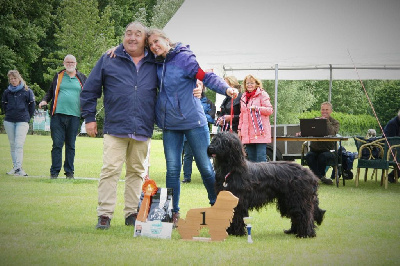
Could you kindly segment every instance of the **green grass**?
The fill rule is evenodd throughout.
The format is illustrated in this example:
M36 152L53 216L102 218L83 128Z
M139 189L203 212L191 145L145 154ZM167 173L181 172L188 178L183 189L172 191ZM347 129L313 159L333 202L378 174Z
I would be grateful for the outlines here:
M133 238L133 228L124 225L123 210L123 182L118 183L118 201L110 229L106 231L96 230L97 182L102 163L102 139L78 137L75 168L75 175L82 178L71 180L61 178L54 180L49 179L51 140L49 136L27 136L24 158L24 168L30 177L7 176L3 174L12 168L7 136L0 133L0 265L136 265L164 265L168 264L211 265L376 265L394 265L400 262L400 184L390 184L387 190L374 181L361 181L359 187L355 189L354 180L347 181L345 186L338 187L322 185L319 190L320 206L327 210L324 222L317 230L317 237L312 239L299 239L283 234L282 230L289 228L289 220L281 218L272 204L260 212L252 212L253 222L252 236L254 243L248 245L246 237L236 237L230 236L223 242L194 242L181 240L178 232L174 229L171 240L140 238ZM192 183L183 185L181 192L181 211L183 218L189 209L208 206L207 195L195 166ZM152 140L150 176L161 186L165 186L165 163L161 140ZM88 176L93 179L81 179Z

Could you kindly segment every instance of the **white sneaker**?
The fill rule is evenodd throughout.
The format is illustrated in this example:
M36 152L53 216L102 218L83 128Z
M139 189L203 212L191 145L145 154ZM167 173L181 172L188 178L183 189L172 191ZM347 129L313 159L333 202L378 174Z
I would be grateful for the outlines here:
M5 174L9 175L14 175L15 174L15 170L14 168Z
M14 175L17 176L28 176L24 171L22 168L20 168L16 170L15 171Z

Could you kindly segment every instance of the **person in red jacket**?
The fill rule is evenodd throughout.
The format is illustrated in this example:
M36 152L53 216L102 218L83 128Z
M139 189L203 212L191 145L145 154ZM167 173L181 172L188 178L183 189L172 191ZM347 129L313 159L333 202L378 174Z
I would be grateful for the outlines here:
M266 151L267 143L271 143L271 129L269 117L273 112L273 108L268 93L262 89L262 85L261 81L252 75L247 75L244 80L243 84L245 91L241 98L241 110L239 118L238 135L242 142L246 147L247 159L254 162L262 162L267 161Z

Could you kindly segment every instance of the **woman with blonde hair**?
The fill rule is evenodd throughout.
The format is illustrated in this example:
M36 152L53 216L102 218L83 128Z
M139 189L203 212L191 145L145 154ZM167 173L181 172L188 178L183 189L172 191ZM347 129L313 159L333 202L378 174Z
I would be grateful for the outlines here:
M10 70L7 75L10 83L8 87L4 92L2 96L2 109L5 114L4 123L4 127L7 133L10 145L11 154L13 165L13 169L6 173L10 175L23 176L28 176L22 168L23 156L23 147L29 127L29 120L33 117L35 109L35 98L32 90L28 87L18 71L16 70Z
M230 123L232 122L232 131L237 133L238 126L239 122L240 108L240 101L242 94L241 86L235 76L228 76L224 78L227 83L230 87L236 88L239 92L238 97L233 100L233 117L231 117L231 110L232 102L231 104L232 99L230 96L226 96L223 101L220 107L221 109L218 115L218 118L215 125L222 127L220 128L224 131L229 131L231 127Z
M199 80L203 82L206 87L220 94L236 97L238 93L237 89L230 87L222 78L211 72L206 72L201 69L192 51L186 46L181 43L172 43L163 31L157 29L153 29L149 31L147 40L151 51L156 55L155 59L157 66L157 73L159 81L159 90L156 107L156 122L159 128L163 129L163 143L167 167L166 180L166 186L173 189L173 219L175 224L179 217L180 181L181 159L184 137L185 135L193 153L194 157L205 187L208 193L208 198L211 205L215 203L216 198L215 187L215 174L207 153L207 149L210 139L206 116L202 106L200 100L193 96L193 90L196 86L196 81Z
M248 160L255 162L260 162L267 161L266 151L267 143L271 143L271 129L269 117L273 112L273 108L268 93L262 89L262 82L252 75L248 75L243 79L243 84L245 91L241 98L241 111L239 119L238 134L239 138L241 139L243 144L245 144L248 157Z

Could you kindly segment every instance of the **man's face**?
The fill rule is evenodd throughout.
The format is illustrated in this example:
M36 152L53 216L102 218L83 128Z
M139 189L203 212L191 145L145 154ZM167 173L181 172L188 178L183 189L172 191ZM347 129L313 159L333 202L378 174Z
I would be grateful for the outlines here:
M67 72L69 73L73 73L74 72L76 68L76 64L77 64L75 59L72 57L66 57L64 60L64 67L65 67Z
M145 47L145 38L146 40L145 29L139 24L132 24L126 29L123 41L123 45L127 53L131 55L138 53L143 52Z
M322 105L321 108L321 116L324 118L329 118L332 112L332 110L330 106L328 105Z

